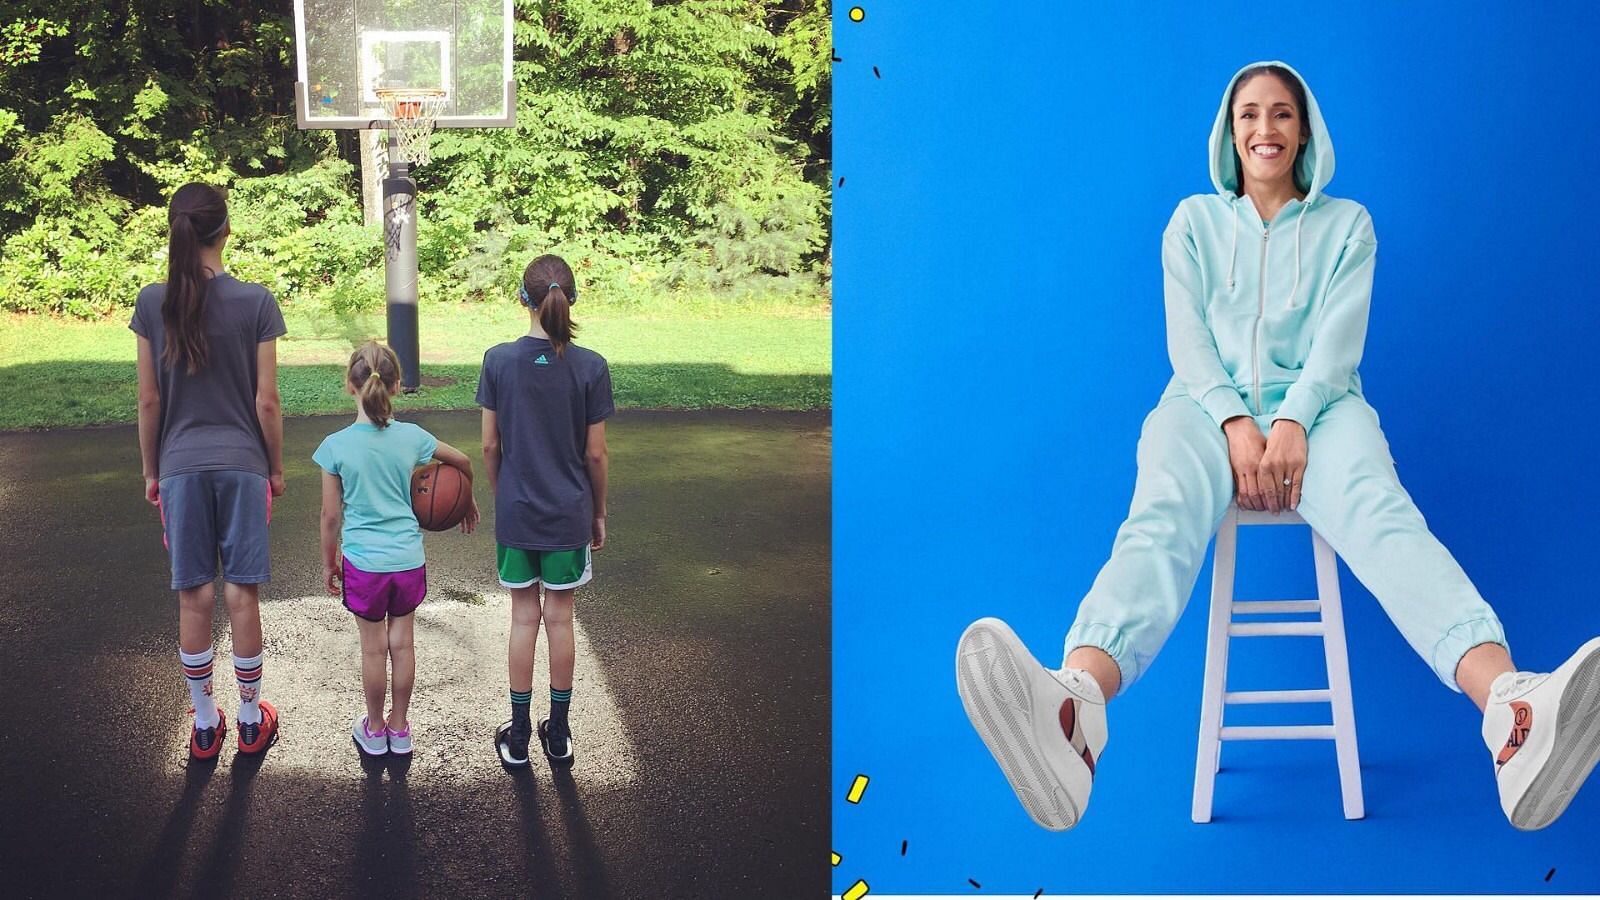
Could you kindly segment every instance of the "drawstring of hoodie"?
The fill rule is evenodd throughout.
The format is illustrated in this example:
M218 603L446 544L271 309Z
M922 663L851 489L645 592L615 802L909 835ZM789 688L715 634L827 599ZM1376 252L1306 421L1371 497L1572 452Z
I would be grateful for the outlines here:
M1294 308L1295 299L1297 295L1301 272L1301 235L1304 216L1310 205L1309 199L1302 202L1302 209L1297 217L1296 236L1296 272L1293 286L1288 296L1287 307Z
M1229 199L1230 211L1232 212L1233 224L1232 249L1230 251L1230 265L1227 280L1228 289L1231 293L1235 286L1235 276L1234 276L1237 253L1238 219L1237 204L1238 196Z

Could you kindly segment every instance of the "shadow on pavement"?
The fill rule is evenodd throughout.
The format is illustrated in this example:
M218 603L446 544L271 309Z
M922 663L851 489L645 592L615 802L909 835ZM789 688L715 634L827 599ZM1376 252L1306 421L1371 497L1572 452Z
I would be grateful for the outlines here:
M175 888L197 810L205 791L217 769L217 757L207 761L188 760L183 789L167 818L150 856L141 868L138 881L154 896L170 896Z
M579 876L579 895L583 897L606 897L611 896L602 860L570 770L562 767L551 767L551 777L561 802L563 816L574 856L575 867Z
M363 786L362 825L351 861L355 892L362 896L380 896L388 898L406 898L419 896L418 889L415 831L406 777L413 759L410 754L370 757L355 751L359 757L365 777Z
M233 896L235 892L235 878L246 858L252 856L249 846L250 834L246 827L254 781L265 760L271 754L270 750L259 754L235 754L230 762L230 790L221 812L214 842L196 883L205 886L206 893L219 897ZM258 857L253 860L259 866L261 861Z
M531 769L510 772L520 809L522 830L525 840L525 873L537 897L561 898L565 896L539 809L539 787ZM581 892L579 896L591 896L586 892ZM601 893L592 896L607 896Z

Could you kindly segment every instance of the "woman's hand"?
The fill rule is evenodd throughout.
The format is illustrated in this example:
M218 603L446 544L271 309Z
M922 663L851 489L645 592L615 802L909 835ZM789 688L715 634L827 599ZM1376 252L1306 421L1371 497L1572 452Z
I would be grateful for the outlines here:
M159 482L158 478L146 476L144 479L145 483L145 499L152 505L159 506L160 502L159 491Z
M342 572L340 568L325 563L323 567L323 577L324 587L331 596L342 596Z
M283 496L286 488L284 474L280 471L269 475L269 484L271 496L275 498Z
M600 550L605 546L606 540L606 517L602 515L593 517L592 524L592 531L591 550L596 551Z
M475 497L471 497L469 509L459 525L459 530L464 534L472 534L480 520L480 512L476 503Z
M1267 448L1267 440L1250 416L1237 416L1224 423L1223 429L1227 438L1230 467L1234 473L1235 495L1239 507L1248 510L1264 510L1267 502L1258 480L1262 457Z
M1267 496L1268 508L1275 512L1284 509L1294 510L1298 506L1303 478L1307 463L1307 438L1304 428L1297 422L1287 419L1274 420L1260 463L1260 481Z

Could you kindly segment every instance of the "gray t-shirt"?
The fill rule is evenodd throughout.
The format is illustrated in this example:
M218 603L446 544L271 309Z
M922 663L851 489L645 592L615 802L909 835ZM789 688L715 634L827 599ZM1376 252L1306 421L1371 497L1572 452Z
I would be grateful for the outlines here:
M529 550L565 550L579 548L591 541L593 498L586 462L588 426L608 418L614 411L610 373L603 356L570 343L559 357L548 340L526 337L490 348L485 355L475 402L496 412L501 442L501 462L495 499L496 542L505 546Z
M164 326L161 309L166 290L165 284L153 284L141 289L129 328L152 343L161 400L158 473L163 478L188 472L212 470L242 470L269 476L265 441L255 410L258 344L286 334L286 325L276 302L264 285L242 282L223 272L208 282L204 313L208 364L192 376L182 364L170 369L162 364Z

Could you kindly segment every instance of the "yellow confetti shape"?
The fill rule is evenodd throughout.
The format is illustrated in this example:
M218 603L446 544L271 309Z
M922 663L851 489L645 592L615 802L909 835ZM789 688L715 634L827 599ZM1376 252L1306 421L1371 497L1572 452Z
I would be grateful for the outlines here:
M869 780L867 776L863 774L858 774L855 778L846 796L847 801L853 804L859 803L866 788Z
M848 15L851 21L856 22L860 22L864 20L865 14L864 9L858 6L850 9Z
M836 867L842 862L842 856L836 852L832 852L831 857L832 865Z
M842 900L858 900L868 894L869 890L868 884L863 880L859 880L846 890L842 896Z

